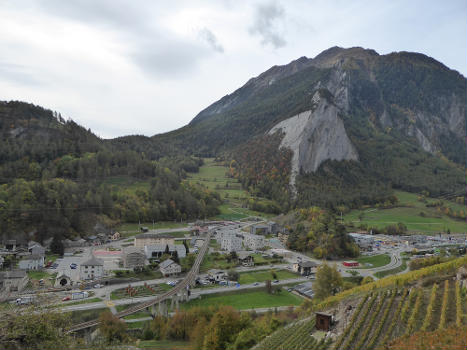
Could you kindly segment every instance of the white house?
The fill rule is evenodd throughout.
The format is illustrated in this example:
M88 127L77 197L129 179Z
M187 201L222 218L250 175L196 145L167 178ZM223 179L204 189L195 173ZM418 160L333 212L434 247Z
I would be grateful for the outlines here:
M104 268L103 270L104 265L103 260L97 258L92 255L90 259L80 264L80 279L83 280L99 279L99 278L103 277L104 273Z
M165 276L175 275L181 273L181 266L170 259L166 259L168 260L163 261L159 266L161 273Z
M37 254L32 254L30 255L25 257L19 261L19 268L22 270L37 270L43 268L44 264L44 256L41 256Z

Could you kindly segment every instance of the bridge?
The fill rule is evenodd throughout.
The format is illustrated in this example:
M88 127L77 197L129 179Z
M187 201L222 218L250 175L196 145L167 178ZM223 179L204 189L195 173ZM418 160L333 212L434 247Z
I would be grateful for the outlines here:
M155 309L157 303L158 305L158 310L161 314L167 312L167 307L165 303L170 298L173 306L174 301L178 307L179 300L188 300L189 294L189 289L195 285L195 281L198 274L200 266L209 246L211 236L208 232L203 245L199 251L196 259L191 269L183 280L179 283L171 290L154 298L154 299L148 301L137 305L115 314L119 319L134 313L152 308L157 313ZM69 328L66 332L70 333L99 325L99 319L89 321L77 324Z

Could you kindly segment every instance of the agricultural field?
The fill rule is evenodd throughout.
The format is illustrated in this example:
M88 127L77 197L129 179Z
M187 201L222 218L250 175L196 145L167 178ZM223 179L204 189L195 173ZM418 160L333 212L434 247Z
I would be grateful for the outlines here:
M239 278L238 282L241 284L248 284L256 282L264 282L267 280L278 280L291 279L301 277L298 275L293 273L286 270L278 270L276 271L270 270L266 271L243 272L239 274Z
M381 255L365 256L355 259L360 263L361 267L358 268L375 268L384 266L390 263L391 259L389 255L385 254L379 254Z
M334 349L377 349L382 348L391 340L402 336L412 334L420 330L427 331L433 331L457 325L466 324L465 314L467 306L459 300L461 296L457 291L457 283L449 278L436 284L425 287L412 287L401 289L378 290L363 297L348 322L348 326L337 340Z
M315 328L315 319L311 318L295 322L279 330L267 337L255 347L255 350L268 350L272 349L283 350L321 350L328 349L330 344L330 340L325 340L324 336L324 332L317 332Z
M362 210L354 210L343 216L345 225L352 223L357 228L361 223L370 227L383 228L390 225L394 225L400 222L406 225L409 232L418 233L432 234L440 232L445 232L449 229L453 233L460 233L467 232L467 225L465 220L457 219L448 216L443 212L438 210L434 207L427 207L426 204L437 202L437 199L431 198L426 198L426 202L418 200L418 195L406 192L398 191L396 195L399 201L394 208L385 209L375 208L366 208ZM465 207L459 204L444 200L444 205L451 208L456 211L465 210Z
M182 304L182 308L184 309L196 306L230 305L233 307L240 310L258 308L272 308L282 306L300 305L303 300L301 297L283 290L277 294L268 294L264 289L258 290L241 291L235 292L204 295L199 299L192 300L187 303Z

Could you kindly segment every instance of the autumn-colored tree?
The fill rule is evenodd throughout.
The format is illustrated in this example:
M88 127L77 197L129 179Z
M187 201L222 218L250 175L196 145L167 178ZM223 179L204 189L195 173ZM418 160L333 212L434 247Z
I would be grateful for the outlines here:
M323 299L329 296L337 293L341 289L343 285L343 281L342 277L338 271L336 265L330 266L325 263L319 267L318 267L316 275L316 280L313 286L314 293L317 299Z
M105 311L100 314L99 319L99 330L105 341L109 344L116 342L123 342L129 338L126 332L127 328L126 323L115 316L109 311Z
M166 334L167 330L167 320L165 317L158 315L150 322L150 328L153 334L153 338L157 340L165 339Z
M240 313L231 306L223 306L215 313L205 330L205 334L206 334L203 345L203 349L208 350L216 349L217 350L222 350L227 348L227 345L231 344L235 339L235 337L243 327L244 323L240 316Z

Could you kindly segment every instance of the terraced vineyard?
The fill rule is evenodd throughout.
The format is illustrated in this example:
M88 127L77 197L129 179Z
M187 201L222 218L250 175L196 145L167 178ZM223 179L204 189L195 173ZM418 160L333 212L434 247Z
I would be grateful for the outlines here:
M408 334L412 334L417 331L443 329L456 324L466 324L466 305L459 300L458 284L451 280L445 280L442 285L433 285L426 288L395 289L371 293L362 299L361 303L356 309L347 327L334 345L334 350L369 349L384 349L386 344L393 339Z
M310 319L307 319L295 322L287 327L281 329L265 339L252 349L259 350L321 350L328 349L330 342L325 339L324 336L319 340L310 334L316 331L314 318Z

